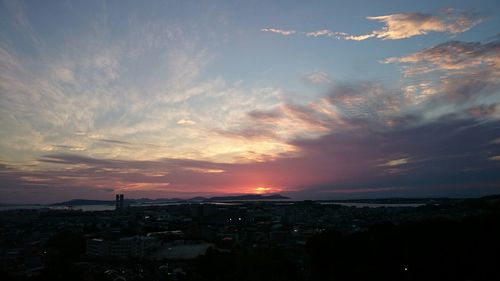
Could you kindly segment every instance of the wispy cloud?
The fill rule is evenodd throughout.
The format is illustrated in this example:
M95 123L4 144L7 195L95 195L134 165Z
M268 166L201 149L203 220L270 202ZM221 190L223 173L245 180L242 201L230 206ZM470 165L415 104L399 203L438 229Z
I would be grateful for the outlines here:
M348 35L347 33L339 32L332 31L327 29L323 29L323 30L314 31L302 33L304 34L308 37L330 37L332 38L341 39Z
M332 79L329 74L323 71L319 71L317 72L309 73L304 76L304 79L308 82L310 83L319 85L320 84L328 84L332 82Z
M416 12L401 13L379 16L372 16L366 17L366 19L383 23L384 27L366 34L355 35L344 32L334 31L327 29L306 32L293 30L293 31L269 28L260 31L272 32L282 35L300 34L309 37L326 37L343 40L363 41L370 38L374 38L384 40L396 40L410 38L416 36L425 35L431 32L447 33L452 35L462 33L470 29L481 22L483 18L474 13L466 12L460 12L453 9L449 9L438 14L432 14Z
M130 197L139 196L166 197L178 196L189 197L192 193L209 194L229 192L257 192L259 187L268 187L290 193L303 191L316 198L323 198L329 194L348 189L361 189L363 193L382 192L380 188L401 187L400 194L407 192L419 194L425 186L446 184L479 193L498 189L499 177L497 171L500 152L497 144L491 142L497 135L498 122L479 122L471 119L467 120L450 117L437 122L412 126L398 126L381 130L372 126L370 120L360 121L366 123L361 130L338 127L319 138L290 140L289 144L294 146L301 153L242 163L220 163L207 161L167 158L155 160L119 160L95 158L70 154L51 154L40 157L37 161L53 165L53 169L28 171L0 166L0 196L15 202L27 197L22 194L37 192L41 194L35 198L47 202L69 199L77 195L81 198L109 198L108 190L124 190ZM482 182L482 187L459 187L471 183ZM435 186L431 192L446 194L439 186ZM428 138L428 132L434 133L432 138Z
M125 190L128 196L153 197L235 192L309 191L331 195L331 190L390 191L392 187L421 187L444 178L454 184L472 178L495 184L500 180L493 172L498 166L498 157L497 129L500 118L498 42L449 42L405 56L387 59L386 63L398 63L410 78L402 90L394 80L370 81L333 77L326 72L299 68L314 65L314 61L290 70L287 63L260 75L261 66L282 61L273 56L248 68L248 75L231 71L231 66L247 62L238 58L239 52L225 52L233 44L236 29L211 25L213 18L208 14L206 22L192 22L190 16L171 17L161 13L138 12L125 19L113 9L73 9L69 3L57 7L62 12L51 15L59 25L55 28L45 20L52 9L22 11L26 6L14 4L0 12L7 15L6 30L0 37L0 198L13 201L28 198L52 201L77 197L107 197L112 190ZM436 32L454 35L468 30L482 20L475 15L449 10L439 14L405 13L366 18L380 25L380 29L353 34L327 29L305 31L270 28L261 29L269 36L275 36L346 40L395 40ZM325 67L321 60L329 51L320 47L316 60ZM472 175L457 175L457 171L472 171ZM346 51L345 55L359 55L355 49ZM95 15L89 22L81 21L86 15ZM252 48L256 56L268 51ZM313 87L301 87L299 78ZM285 82L291 71L297 75ZM296 54L284 54L288 60ZM241 40L254 40L250 35Z
M275 28L262 28L261 31L264 32L269 32L286 36L292 35L296 33L296 31L294 30L286 30Z
M379 39L389 39L393 40L398 39L403 39L426 34L430 32L443 32L453 34L463 33L476 25L482 21L482 18L474 14L470 13L459 12L452 9L450 9L442 13L436 15L423 13L403 13L380 16L367 17L367 19L382 22L386 25L382 29L374 31L370 34Z
M195 121L188 119L181 119L177 121L177 124L182 125L195 125L196 123Z
M477 42L449 41L430 48L424 49L415 53L400 57L393 57L386 59L381 63L397 63L402 65L402 73L408 77L416 77L427 82L409 85L407 89L407 96L433 97L435 105L440 105L435 101L442 100L444 105L449 107L449 102L453 101L455 107L469 107L468 113L483 117L500 118L495 109L500 100L496 94L500 89L500 40L496 39L485 43Z
M383 63L400 63L405 65L404 72L407 76L412 76L438 70L450 72L450 71L461 72L465 70L478 69L488 69L500 75L500 39L495 40L487 43L475 42L449 41L427 49L402 57L392 57L384 60Z
M54 42L43 42L42 46L52 46L50 51L36 45L37 59L33 59L23 53L25 48L18 48L6 42L10 33L3 34L0 50L0 89L2 93L2 102L0 106L0 160L24 163L40 153L78 151L89 156L116 159L144 159L170 157L215 159L227 162L239 161L241 156L254 152L258 154L274 154L277 146L286 147L284 143L261 140L250 143L243 139L233 139L218 134L217 130L232 126L249 111L265 105L277 103L278 89L266 87L250 88L227 82L221 75L201 74L213 57L212 53L207 47L210 42L200 42L196 36L196 28L165 24L163 19L149 19L146 23L130 18L130 32L119 38L111 34L107 21L91 23L97 25L84 32L63 32L64 45L50 45ZM33 37L48 38L39 34L39 30L31 28L28 21L21 18L24 24L14 20L7 22L26 33L33 33ZM91 11L99 16L106 17L107 11ZM67 13L75 13L74 8Z
M247 113L250 118L261 121L272 122L280 119L284 117L283 116L280 111L267 110L269 111L259 110L254 110Z
M346 40L361 41L371 38L375 36L374 34L366 34L364 35L348 35L344 37L342 37Z
M388 161L385 163L379 165L379 166L383 166L390 167L404 165L409 163L410 162L410 158L398 158L400 159L396 159Z

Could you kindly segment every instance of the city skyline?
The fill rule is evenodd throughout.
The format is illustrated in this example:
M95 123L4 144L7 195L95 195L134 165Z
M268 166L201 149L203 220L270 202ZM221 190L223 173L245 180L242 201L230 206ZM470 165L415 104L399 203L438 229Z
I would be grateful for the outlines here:
M500 6L498 1L441 1L425 3L413 1L312 1L241 1L150 1L144 2L122 1L48 2L2 1L0 7L0 203L52 203L76 198L111 199L119 192L129 198L186 198L227 194L281 194L296 199L328 199L398 197L476 197L500 192Z

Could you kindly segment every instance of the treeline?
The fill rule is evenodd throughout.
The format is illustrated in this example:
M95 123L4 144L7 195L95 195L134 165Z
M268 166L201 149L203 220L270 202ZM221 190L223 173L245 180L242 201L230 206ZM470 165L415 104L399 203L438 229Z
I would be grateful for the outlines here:
M328 231L314 237L307 243L307 251L310 258L310 280L500 280L500 216L491 214L480 216L472 217L457 221L446 219L432 219L416 222L408 222L397 226L390 223L378 224L371 227L368 231L345 235L332 231Z

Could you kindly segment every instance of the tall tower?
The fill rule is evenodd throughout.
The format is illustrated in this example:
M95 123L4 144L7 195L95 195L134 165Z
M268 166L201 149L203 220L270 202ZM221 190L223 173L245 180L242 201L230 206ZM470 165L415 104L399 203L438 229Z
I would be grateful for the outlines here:
M120 195L118 194L116 194L115 205L115 210L119 210L120 208Z
M123 209L124 207L124 194L120 194L119 197L120 209Z
M115 210L120 210L124 208L124 195L122 194L116 194L115 199Z

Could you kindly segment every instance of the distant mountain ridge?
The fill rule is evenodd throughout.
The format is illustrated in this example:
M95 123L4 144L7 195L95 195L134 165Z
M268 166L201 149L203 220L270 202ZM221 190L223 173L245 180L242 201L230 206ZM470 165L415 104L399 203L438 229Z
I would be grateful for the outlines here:
M209 200L213 200L217 201L217 200L221 201L240 200L276 200L291 199L288 197L286 197L279 194L266 195L256 194L244 194L246 195L228 196L223 196L213 197L209 198Z
M266 200L278 200L291 199L287 197L277 194L266 195L258 194L245 194L243 195L228 196L202 197L194 197L189 199L171 198L167 198L151 199L147 198L135 199L125 199L124 202L126 205L133 204L146 204L151 203L174 202L195 202L218 201L243 201ZM81 199L72 199L72 200L50 204L53 206L68 206L91 205L111 205L115 204L115 200L103 200Z

